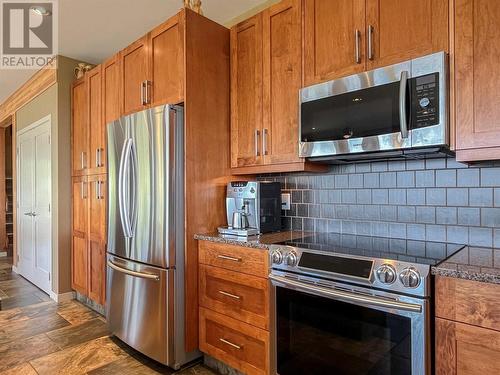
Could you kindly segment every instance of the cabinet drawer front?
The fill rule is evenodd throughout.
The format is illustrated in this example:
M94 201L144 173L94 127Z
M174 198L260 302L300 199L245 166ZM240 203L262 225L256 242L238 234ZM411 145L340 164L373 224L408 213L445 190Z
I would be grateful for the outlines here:
M248 248L240 246L216 243L205 241L199 241L199 263L223 268L256 276L267 278L269 273L268 252L265 250Z
M491 284L453 278L441 277L435 277L435 290L436 300L435 304L436 316L438 317L492 329L500 331L500 309L497 302L500 301L500 285Z
M228 317L200 307L200 350L224 362L246 374L266 374L269 370L269 332L265 331Z
M264 329L268 329L269 325L269 293L268 280L261 278L205 265L200 265L199 281L200 305L237 319Z

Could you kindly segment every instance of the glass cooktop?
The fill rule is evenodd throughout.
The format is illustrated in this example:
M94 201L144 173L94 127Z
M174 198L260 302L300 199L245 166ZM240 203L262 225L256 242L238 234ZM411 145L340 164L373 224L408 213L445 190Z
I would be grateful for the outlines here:
M419 264L437 265L466 246L462 244L454 244L448 243L389 238L365 236L333 233L308 233L301 237L277 243L274 245L284 245L296 247L303 249L317 250L348 255L361 256L372 258L390 259Z

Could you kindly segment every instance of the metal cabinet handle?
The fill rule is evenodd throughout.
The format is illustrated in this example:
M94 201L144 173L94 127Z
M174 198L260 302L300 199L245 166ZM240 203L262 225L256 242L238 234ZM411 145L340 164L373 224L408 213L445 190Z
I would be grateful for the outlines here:
M242 259L240 258L233 257L225 255L217 255L217 258L225 260L227 260L235 262L241 262Z
M85 181L82 181L80 187L81 191L82 199L87 199L87 195L85 189L86 191L85 185Z
M373 36L374 28L372 25L368 25L367 29L368 39L368 58L369 60L373 60L374 56L373 47Z
M236 295L220 290L217 292L225 296L235 299L240 300L241 298L240 296Z
M399 107L400 125L401 137L404 139L408 138L408 131L406 111L406 94L407 82L409 74L408 71L401 71L399 93Z
M81 169L85 169L86 167L86 152L82 151L81 154Z
M242 346L240 345L238 345L227 340L222 338L219 338L219 342L220 341L236 349L241 350L242 348Z
M151 280L159 281L160 277L157 275L149 273L139 272L123 268L108 260L107 265L111 268L119 272L132 276Z
M26 216L33 216L32 212L27 212L23 214Z
M99 188L100 186L99 181L95 181L95 197L98 201L100 198Z
M145 82L144 80L141 84L141 105L145 105L146 104L145 101Z
M355 32L355 63L357 64L361 63L360 46L360 42L361 34L360 30L356 29Z
M268 129L264 129L263 131L262 142L263 155L267 155L268 154L267 147L267 139Z
M255 156L260 156L259 147L259 140L260 132L259 130L255 130Z
M95 154L95 166L97 167L101 166L99 164L99 148L97 148Z
M145 83L145 104L150 104L151 102L151 90L150 90L152 82L148 80L146 80Z

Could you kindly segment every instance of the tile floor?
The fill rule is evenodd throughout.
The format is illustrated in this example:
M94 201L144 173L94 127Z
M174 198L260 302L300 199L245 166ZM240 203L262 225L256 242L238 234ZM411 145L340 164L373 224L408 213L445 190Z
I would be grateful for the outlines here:
M75 300L58 304L54 302L43 292L11 270L11 258L0 258L0 373L9 375L60 374L78 375L83 374L99 375L106 374L118 374L122 375L135 374L172 374L173 371L154 362L130 348L109 334L103 317ZM180 375L215 375L215 373L202 365L198 364L176 373Z

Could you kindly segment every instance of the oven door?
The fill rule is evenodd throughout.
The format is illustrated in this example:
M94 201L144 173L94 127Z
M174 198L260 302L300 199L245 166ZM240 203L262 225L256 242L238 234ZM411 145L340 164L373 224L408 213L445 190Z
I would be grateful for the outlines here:
M321 282L321 286L312 282L271 274L275 302L273 316L274 331L272 355L275 372L280 375L317 374L387 375L430 374L430 335L429 308L427 300L404 296L353 286L339 287L337 283Z

